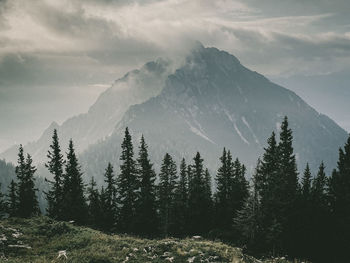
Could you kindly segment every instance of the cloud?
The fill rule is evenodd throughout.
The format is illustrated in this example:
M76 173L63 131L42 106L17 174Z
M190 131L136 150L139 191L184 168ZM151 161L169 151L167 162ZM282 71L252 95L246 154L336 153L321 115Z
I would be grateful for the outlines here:
M57 107L64 105L65 111L52 117L52 111L42 111L40 117L45 120L43 126L51 120L63 119L87 109L87 104L95 100L100 87L105 87L129 70L139 67L146 62L161 57L168 57L175 60L183 58L195 41L199 39L205 46L214 46L228 51L238 57L243 64L264 74L275 77L299 74L309 75L341 71L350 69L350 27L347 12L350 8L350 2L346 0L298 0L294 1L280 0L190 0L60 0L18 0L0 1L0 95L0 103L10 102L14 105L22 104L28 108L35 104L48 107L44 100L50 100L50 94L55 99ZM72 101L68 103L73 94L80 97L85 107L76 107ZM23 109L20 114L13 113L12 118L28 117ZM20 129L29 129L27 124ZM18 123L9 127L20 127ZM39 132L33 132L33 137L37 136ZM1 110L9 112L8 107Z

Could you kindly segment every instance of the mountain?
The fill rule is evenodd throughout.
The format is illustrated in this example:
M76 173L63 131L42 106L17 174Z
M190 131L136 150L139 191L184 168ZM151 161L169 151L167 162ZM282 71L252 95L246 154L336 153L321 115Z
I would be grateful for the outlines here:
M216 170L223 147L230 149L234 157L239 157L251 173L273 129L277 134L284 116L288 116L290 125L293 130L295 151L300 171L308 161L314 170L324 160L329 171L335 167L338 155L338 148L343 145L347 138L347 133L328 117L319 113L293 92L273 83L262 75L243 66L235 56L215 48L206 48L198 43L178 69L172 73L170 63L163 60L148 63L139 70L132 71L117 81L101 95L87 113L69 119L60 126L54 123L47 129L38 141L25 146L25 150L33 154L35 160L43 163L51 138L52 130L57 127L63 150L65 149L69 138L73 138L77 147L83 167L88 177L93 175L101 184L103 171L109 161L117 168L120 154L120 146L125 127L132 131L136 153L139 138L144 135L149 146L150 154L157 169L166 151L172 154L178 162L184 156L189 162L196 152L200 151L212 173ZM15 160L17 149L11 149L0 156L9 160Z
M179 161L183 156L190 160L194 155L196 151L200 151L212 172L216 170L223 147L230 149L235 157L239 157L248 167L252 171L267 140L273 130L278 131L284 116L288 116L290 125L293 130L295 150L300 170L308 161L314 170L324 160L329 170L335 167L339 147L344 144L348 134L328 117L317 112L293 92L273 83L263 76L244 67L237 58L226 52L213 48L205 48L199 44L187 58L183 66L177 69L174 74L169 75L162 91L159 95L139 104L130 107L116 126L112 135L104 140L88 148L81 156L87 172L92 175L102 174L107 162L117 163L120 152L120 145L125 127L129 127L134 136L134 145L136 146L141 135L145 135L153 161L159 164L165 152L171 153Z
M90 108L87 113L72 117L60 125L54 122L50 126L37 141L25 145L24 149L32 154L34 161L38 162L42 162L46 161L46 156L49 145L51 141L51 137L54 129L58 130L61 144L64 150L68 145L69 138L73 138L77 151L82 153L88 146L109 135L113 132L115 126L121 119L124 114L128 109L132 105L144 102L150 98L159 94L169 73L170 67L169 61L159 59L153 62L146 63L143 67L138 70L133 70L120 79L116 80L113 85L100 95L97 100ZM0 155L0 157L9 161L16 162L17 156L18 146L14 146L9 149Z
M156 239L152 240L122 235L109 235L93 229L85 227L75 226L67 222L58 222L46 217L39 217L30 219L9 218L0 222L0 244L1 262L15 263L16 262L35 262L39 263L52 262L86 262L105 263L136 262L141 263L146 262L167 263L172 262L177 263L194 262L192 263L205 262L214 262L257 263L288 263L293 262L282 258L278 258L259 260L247 255L242 252L242 249L221 243L202 239L189 238L183 239L167 238L169 239ZM59 251L65 251L66 259L63 255L59 257ZM296 263L300 263L302 261L292 260Z

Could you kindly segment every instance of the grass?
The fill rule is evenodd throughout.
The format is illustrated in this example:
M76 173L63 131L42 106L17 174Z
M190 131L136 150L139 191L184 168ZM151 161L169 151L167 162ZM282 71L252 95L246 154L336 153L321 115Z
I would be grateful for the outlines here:
M159 240L152 240L120 235L108 235L98 231L85 227L75 226L66 222L57 222L46 217L38 217L31 219L24 219L12 218L0 221L0 262L16 263L31 262L35 263L44 262L70 262L109 263L116 262L120 263L147 262L184 262L188 263L207 262L256 263L289 263L289 261L282 259L275 259L260 261L249 256L243 254L241 249L229 246L220 242L216 242L204 240L184 239L176 239L172 238ZM63 257L57 258L59 250L66 250L67 254L67 260Z

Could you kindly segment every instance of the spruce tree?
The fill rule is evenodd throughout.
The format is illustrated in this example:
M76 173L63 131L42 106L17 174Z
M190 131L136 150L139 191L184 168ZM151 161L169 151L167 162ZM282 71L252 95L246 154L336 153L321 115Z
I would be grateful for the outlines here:
M216 177L217 191L215 195L216 217L217 227L225 229L229 228L231 225L231 221L233 213L231 213L230 208L229 202L230 190L230 178L231 180L230 168L231 164L227 157L226 149L224 147L222 156L220 157L221 165L218 170Z
M307 164L303 175L302 182L301 193L302 193L304 201L309 201L311 194L311 181L312 181L310 168L308 162Z
M0 185L0 218L1 220L4 216L6 212L6 206L3 193L1 191L1 182Z
M183 158L180 165L179 181L175 190L175 207L174 211L175 229L176 235L180 236L184 236L186 233L188 229L187 225L188 221L188 175L186 162L184 158Z
M140 190L139 199L136 209L137 224L136 228L139 234L147 236L152 236L157 232L158 224L158 220L156 198L156 188L155 183L156 175L151 162L149 158L148 151L148 147L142 134L139 149L139 155L137 160L137 164L138 180L140 183Z
M31 216L38 215L40 211L39 210L38 201L36 196L35 181L34 175L37 169L32 165L32 160L31 156L27 153L27 158L25 159L22 145L20 145L18 156L18 163L15 170L17 177L18 185L17 189L18 205L18 216L26 218Z
M326 209L327 205L327 187L328 181L327 177L325 173L325 166L323 162L321 162L318 172L316 176L312 181L311 193L313 202L319 207L322 207Z
M61 153L57 131L55 128L54 130L52 138L52 143L48 152L47 157L49 160L45 165L53 176L53 181L49 181L51 188L47 194L46 192L46 198L48 202L47 212L50 217L57 219L62 219L62 205L64 193L63 192L63 169L64 161L63 156Z
M98 190L96 187L96 182L93 176L90 181L89 185L87 189L88 195L87 199L88 201L88 224L96 228L99 228L104 222L102 215L103 214L105 210L101 210L101 204L100 195Z
M245 177L246 169L244 165L240 163L239 159L237 158L236 158L232 165L232 173L233 177L230 180L229 184L230 188L230 203L232 208L231 213L231 218L237 211L241 209L246 199L248 198L249 194L249 184ZM232 218L231 221L232 223Z
M333 220L333 237L331 240L333 246L332 248L334 256L333 261L336 262L340 262L347 259L347 246L350 242L350 227L349 223L350 219L350 136L345 144L344 149L340 148L339 151L339 158L337 168L333 172L329 180L329 190L330 210Z
M109 162L108 165L105 171L104 178L106 185L103 198L104 198L103 221L103 226L104 230L112 230L116 222L117 211L116 194L117 196L116 181L114 174L113 166Z
M10 217L14 217L18 215L18 199L17 192L18 194L17 188L17 184L13 181L15 180L11 180L11 182L8 188L7 203L7 213L8 213Z
M207 199L205 189L206 189L205 182L205 170L203 166L203 159L198 151L194 159L194 163L191 167L191 171L190 186L191 184L189 195L189 222L190 234L203 234L208 232L208 224L206 216L208 207L207 207L205 202L202 202Z
M281 180L277 181L280 185L275 197L279 198L280 205L278 208L278 216L277 220L281 223L283 231L282 238L280 244L284 247L284 251L288 253L292 253L297 242L298 237L295 234L295 222L297 219L297 206L296 208L298 189L298 175L295 156L292 144L293 140L292 130L289 128L288 119L286 116L282 122L280 136L280 141L278 145L279 165L278 175Z
M65 168L65 175L63 184L64 198L64 203L62 215L64 220L74 220L76 223L81 224L87 223L88 219L87 217L88 213L86 200L84 195L85 187L82 176L81 168L78 162L77 156L76 156L72 139L69 142L66 165Z
M166 153L163 159L159 176L158 195L159 204L160 226L161 235L166 237L170 234L175 234L173 233L177 231L174 229L175 225L175 214L174 216L175 208L175 191L177 187L177 171L176 164L168 153Z
M122 153L120 157L121 164L120 167L120 173L117 179L117 190L118 192L117 197L118 211L118 227L119 231L129 233L135 232L136 216L136 208L139 197L139 183L137 174L136 163L134 159L134 155L131 135L127 127L125 130L125 135L121 146L122 150Z

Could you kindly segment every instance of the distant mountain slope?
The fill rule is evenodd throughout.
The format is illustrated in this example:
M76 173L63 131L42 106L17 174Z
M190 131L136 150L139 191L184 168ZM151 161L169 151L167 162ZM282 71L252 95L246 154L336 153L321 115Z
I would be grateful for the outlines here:
M158 61L146 63L141 69L132 71L128 73L122 78L118 80L108 89L100 95L95 103L90 108L88 112L71 118L64 122L61 126L54 122L50 126L43 134L38 141L25 145L24 149L32 154L34 161L39 162L45 161L47 152L51 139L53 129L58 129L61 143L64 150L68 145L68 140L72 137L78 152L82 151L90 145L111 134L115 126L121 119L124 114L128 109L132 105L144 102L150 98L159 94L169 73L169 62L161 59L156 60ZM15 163L18 146L14 146L0 155L0 157Z
M348 134L329 118L317 112L293 92L271 82L263 76L242 66L236 57L215 48L206 48L199 46L188 57L184 66L168 77L164 88L160 94L143 103L130 107L116 127L113 134L101 142L88 148L81 156L89 175L101 174L107 161L118 162L121 140L125 127L129 127L134 136L135 144L143 132L150 147L150 151L154 161L159 164L165 152L171 152L179 161L182 156L192 158L196 151L201 151L209 167L213 170L217 168L218 158L224 146L230 149L235 157L239 157L251 169L255 166L257 159L266 143L267 139L274 129L277 133L284 116L288 116L291 127L294 132L294 145L300 170L304 168L305 162L310 162L312 168L316 168L323 159L330 170L335 167L339 147L344 144Z

